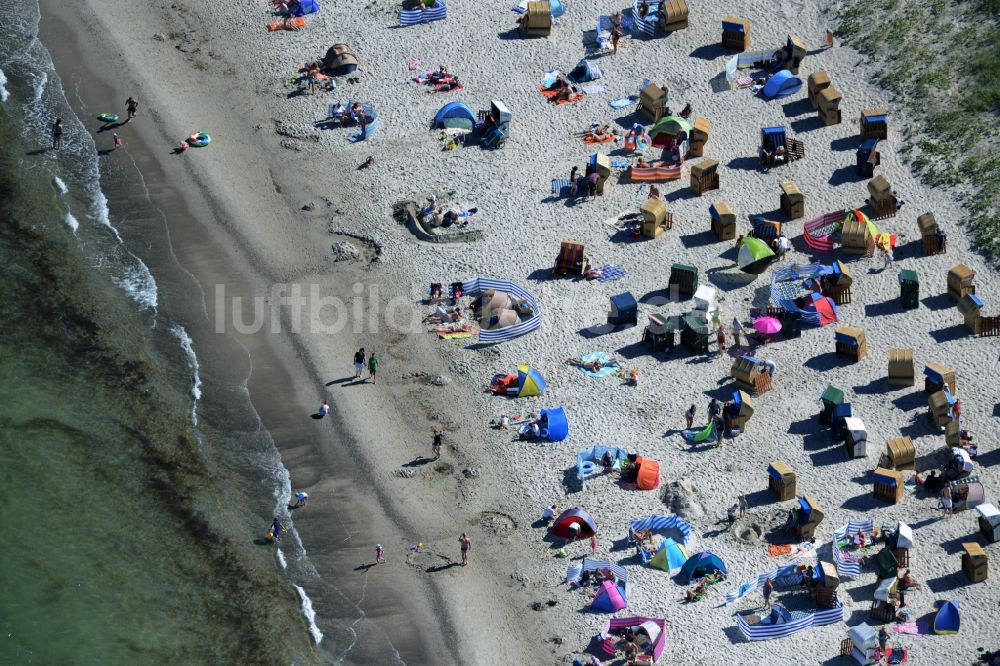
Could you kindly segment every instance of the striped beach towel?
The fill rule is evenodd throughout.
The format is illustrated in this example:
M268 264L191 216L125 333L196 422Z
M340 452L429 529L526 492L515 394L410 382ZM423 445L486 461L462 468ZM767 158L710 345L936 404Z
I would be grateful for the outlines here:
M620 266L612 265L605 265L598 269L600 276L596 279L600 283L609 282L624 277L626 274L626 270Z
M572 193L572 188L569 179L553 179L552 184L552 193L560 197L569 197Z

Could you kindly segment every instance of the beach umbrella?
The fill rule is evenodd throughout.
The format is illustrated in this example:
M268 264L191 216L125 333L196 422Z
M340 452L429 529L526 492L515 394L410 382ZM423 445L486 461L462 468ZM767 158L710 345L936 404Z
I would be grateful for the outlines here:
M738 267L743 271L747 273L757 275L763 273L767 268L777 257L773 251L763 240L751 237L744 239L739 251L737 261Z
M753 321L754 329L765 335L773 335L779 332L782 328L782 324L778 319L771 317L759 317Z

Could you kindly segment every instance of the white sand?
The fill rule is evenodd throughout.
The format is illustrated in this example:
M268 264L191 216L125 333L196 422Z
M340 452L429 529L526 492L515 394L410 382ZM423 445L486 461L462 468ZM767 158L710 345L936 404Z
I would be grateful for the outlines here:
M608 617L578 612L587 600L560 583L566 567L530 525L549 502L589 509L601 528L600 556L631 557L631 551L608 552L633 519L667 511L658 492L626 491L604 477L566 498L563 481L578 452L598 442L621 446L660 461L663 482L685 479L693 485L705 515L692 518L696 549L711 548L730 565L730 581L713 589L709 602L682 606L683 589L664 573L630 564L629 612L667 618L670 623L669 655L689 663L823 663L837 654L847 627L866 620L876 578L871 572L840 587L846 623L808 630L796 638L752 644L741 639L721 593L789 560L768 558L764 541L746 543L718 523L738 495L765 489L767 462L783 458L798 474L798 488L817 499L828 514L817 535L823 543L845 520L871 517L878 526L904 519L916 529L910 568L926 586L906 599L920 618L936 599L961 599L963 627L959 637L905 636L902 642L919 662L971 660L978 646L990 647L990 618L1000 596L993 580L970 586L958 572L960 543L977 532L973 512L942 520L936 500L908 497L896 507L871 500L870 472L887 439L908 433L922 456L944 445L927 424L921 387L888 391L884 381L889 347L913 347L919 375L925 363L939 360L955 368L966 421L981 443L981 458L992 465L997 435L997 341L968 337L953 303L943 298L946 270L961 260L977 271L976 288L994 314L1000 312L1000 281L994 268L973 252L956 223L962 213L947 193L918 183L901 159L904 119L883 92L867 82L874 70L855 51L841 47L807 56L799 76L826 68L843 97L843 125L821 128L804 95L767 102L744 91L713 93L708 85L730 56L717 49L724 7L693 6L690 29L650 41L634 40L616 56L599 59L606 91L575 105L552 106L535 90L546 69L570 69L583 54L583 37L614 4L572 5L548 39L507 40L515 17L508 3L452 3L447 21L399 29L391 3L339 7L329 2L301 33L263 34L266 2L248 1L186 8L184 19L213 33L192 60L203 63L210 86L199 82L185 56L139 29L121 38L134 53L146 48L170 88L152 80L144 94L179 138L196 128L211 130L215 141L193 166L226 212L220 219L273 279L344 285L352 276L419 299L429 283L486 275L515 280L535 293L544 311L542 330L487 350L434 341L428 336L391 336L379 387L333 392L335 408L365 434L359 455L393 508L408 514L396 543L377 536L394 553L420 537L432 552L455 558L458 532L468 529L474 541L474 571L451 569L434 577L458 631L456 639L462 663L545 663L584 648ZM896 264L919 272L923 302L917 311L900 311L895 273L874 260L846 258L856 277L853 303L840 308L841 322L866 330L869 358L820 371L809 360L833 351L833 329L806 329L801 339L774 344L760 354L779 364L773 392L760 397L747 433L718 450L692 451L677 433L686 406L694 401L703 417L708 394L726 389L731 357L694 357L682 352L665 362L639 349L640 387L624 388L614 379L592 380L561 363L566 356L636 347L641 326L587 340L579 331L605 321L609 295L627 290L639 297L665 289L671 262L694 264L719 290L724 321L767 303L770 272L752 281L733 267L732 242L700 243L709 227L708 205L726 199L747 231L746 216L778 209L778 180L792 177L806 196L806 219L836 209L862 206L867 195L864 179L831 184L833 172L853 166L859 110L882 105L890 108L890 133L879 169L907 202L900 215L878 225L911 241L918 237L916 216L932 208L949 233L948 255L899 259ZM604 198L572 206L548 201L551 178L564 178L589 152L572 132L626 115L608 108L607 101L635 92L644 76L668 85L675 110L688 102L713 125L705 157L720 160L721 190L699 198L688 193L688 179L663 185L675 226L658 240L613 243L601 221L642 204L647 186L616 184ZM454 200L481 208L472 225L488 232L485 242L448 246L420 243L390 217L393 202L430 191L455 191ZM511 139L500 152L468 147L445 153L428 126L437 108L454 98L484 109L492 98L503 100L513 112ZM818 50L827 22L811 3L752 1L738 10L752 21L753 48L778 48L792 31ZM361 81L329 95L286 97L295 65L320 56L335 42L349 43L362 61ZM818 397L829 382L843 389L869 430L869 459L847 461L817 426ZM570 414L571 438L559 444L512 443L510 435L485 428L502 411L525 411L560 405ZM562 239L583 240L596 264L615 263L629 270L626 279L604 284L527 277L550 266ZM382 127L372 141L351 145L346 130L315 130L331 102L358 97L375 103ZM527 360L550 381L546 397L515 403L478 393L489 377ZM369 235L383 247L379 267L358 272L327 262L328 227ZM805 160L764 173L754 167L760 127L785 124L807 145ZM378 337L301 335L298 340L321 377L345 376L351 350ZM429 423L420 414L438 413L456 422L445 458L455 469L440 475L425 465L410 480L393 476L396 466L428 452ZM461 93L433 94L410 81L406 63L413 57L429 70L444 62L467 86ZM754 505L738 527L757 522L767 531L789 505ZM400 377L415 369L433 374L441 368L455 381L445 388L422 387ZM479 526L481 511L507 514L519 527L497 536ZM651 311L687 312L689 302L640 307L640 323ZM990 465L976 465L991 500L996 473ZM143 22L116 3L107 20ZM526 610L531 601L552 598L560 604L537 613ZM278 122L305 141L274 135L271 123ZM462 481L460 470L471 465L482 473L476 480ZM309 200L320 205L304 218L294 210ZM353 168L371 154L376 168L358 173ZM788 262L807 262L798 240ZM786 226L791 237L799 236L803 219ZM588 549L581 543L569 549L575 558ZM737 610L759 603L753 594ZM423 569L437 560L414 559Z

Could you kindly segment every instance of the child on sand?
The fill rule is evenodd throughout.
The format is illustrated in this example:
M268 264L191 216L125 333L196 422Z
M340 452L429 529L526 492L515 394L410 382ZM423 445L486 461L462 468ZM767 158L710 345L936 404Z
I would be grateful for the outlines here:
M385 562L384 550L381 544L376 544L375 548L375 552L376 564Z
M377 380L376 375L379 361L375 353L373 351L369 359L368 365L370 374L373 384L377 384Z
M592 556L596 556L598 545L598 541L596 535L592 535L590 539L590 544Z
M320 408L318 413L321 418L325 417L329 412L330 408L328 400L324 400L324 401Z
M117 134L118 133L113 133L113 140L114 148L116 149L121 146L123 145L123 143L121 139Z

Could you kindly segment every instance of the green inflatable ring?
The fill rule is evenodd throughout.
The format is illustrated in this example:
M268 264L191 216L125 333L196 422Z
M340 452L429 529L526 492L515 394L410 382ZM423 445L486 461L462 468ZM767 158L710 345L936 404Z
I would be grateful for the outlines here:
M204 132L195 132L188 138L188 142L191 146L198 147L206 147L211 141L210 135Z
M119 116L115 114L111 113L102 113L97 118L103 122L108 123L115 122L119 120Z

